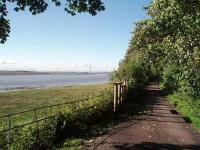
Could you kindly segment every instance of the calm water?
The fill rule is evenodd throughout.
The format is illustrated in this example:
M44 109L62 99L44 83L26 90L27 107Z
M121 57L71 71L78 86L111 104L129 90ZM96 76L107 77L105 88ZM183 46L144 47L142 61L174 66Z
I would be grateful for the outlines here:
M26 88L31 88L46 87L65 86L79 85L88 84L94 84L107 83L109 80L109 74L79 74L74 75L27 75L7 76L0 76L0 90L8 90Z

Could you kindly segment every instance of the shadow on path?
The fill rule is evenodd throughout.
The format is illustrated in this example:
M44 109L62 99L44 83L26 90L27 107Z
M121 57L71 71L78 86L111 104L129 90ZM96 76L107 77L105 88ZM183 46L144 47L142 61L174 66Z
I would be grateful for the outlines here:
M144 142L144 143L137 144L133 144L125 143L121 145L117 145L117 144L116 142L114 147L118 150L200 150L200 146L194 145L181 145L165 144L161 144L148 142Z
M118 115L116 119L119 120L119 124L116 126L109 132L102 136L98 138L91 143L86 145L85 149L98 149L105 150L103 149L113 150L111 149L127 150L131 149L136 150L182 150L200 150L200 136L199 132L194 129L189 123L190 123L187 117L184 121L184 118L176 111L174 107L170 105L164 96L157 83L151 83L139 92L141 93L137 95L138 92L131 92L129 96L129 100L124 104Z

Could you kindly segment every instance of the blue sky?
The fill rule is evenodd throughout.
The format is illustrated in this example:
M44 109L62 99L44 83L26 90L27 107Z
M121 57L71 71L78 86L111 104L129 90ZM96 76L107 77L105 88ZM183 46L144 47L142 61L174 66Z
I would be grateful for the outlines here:
M77 16L73 17L63 11L63 9L58 7L50 6L46 12L40 15L32 16L28 11L15 13L10 7L9 16L11 24L11 32L7 42L0 46L0 70L21 70L48 71L89 71L89 64L92 64L92 71L111 71L118 66L118 62L124 57L129 41L131 37L131 33L134 29L134 22L143 19L147 17L146 13L143 9L143 7L149 4L151 0L104 0L106 9L104 12L100 12L97 16L93 17L87 14L78 14Z

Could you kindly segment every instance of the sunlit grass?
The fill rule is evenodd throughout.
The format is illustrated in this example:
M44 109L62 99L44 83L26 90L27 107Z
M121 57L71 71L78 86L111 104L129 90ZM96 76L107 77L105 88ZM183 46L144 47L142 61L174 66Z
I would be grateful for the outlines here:
M184 117L189 117L192 122L192 125L193 123L195 127L196 126L200 131L200 100L195 100L191 97L185 94L177 93L175 93L168 96L168 97L171 103L175 105L180 112L181 112L183 116L184 114Z
M47 89L31 89L15 91L7 92L0 93L0 116L10 113L31 109L37 107L49 105L53 104L66 102L84 98L88 96L88 95L92 95L96 93L95 92L100 90L106 87L108 85L106 84L100 84L96 85L84 85L69 87L45 88Z
M16 130L12 130L11 136L13 141L19 138L24 138L18 142L13 142L12 145L16 149L21 149L24 145L34 146L39 141L44 146L53 148L54 146L58 147L65 139L66 141L60 146L63 147L61 150L70 149L82 149L83 143L79 136L84 133L89 131L90 127L96 122L104 118L104 115L107 114L112 115L112 108L113 92L110 84L105 84L103 85L94 85L82 86L59 88L44 89L40 89L17 91L14 92L0 93L8 96L11 101L12 96L14 102L19 99L26 103L25 97L30 97L32 104L39 102L42 98L46 97L46 104L40 102L40 106L50 105L51 104L71 101L76 100L76 101L88 97L87 100L67 105L62 105L56 106L52 108L48 108L43 110L37 110L37 119L43 119L49 117L53 117L41 121L37 123L32 124L21 127ZM29 123L34 120L34 111L31 111L30 114L25 114L15 118L11 115L11 126L14 127L22 125L25 123ZM0 145L5 145L7 141L6 140L6 133L0 133ZM6 124L6 120L1 122L0 126L3 130ZM21 111L21 106L17 106L22 103L19 103L14 110ZM51 102L53 96L60 97L55 100ZM62 101L64 96L67 101ZM32 108L37 107L37 106L32 105ZM32 95L35 99L31 98ZM70 137L75 137L73 139ZM34 100L37 99L37 101ZM39 136L36 135L39 134Z
M69 139L67 140L66 140L62 148L58 148L55 150L82 150L83 149L83 145L82 147L84 140L82 139Z

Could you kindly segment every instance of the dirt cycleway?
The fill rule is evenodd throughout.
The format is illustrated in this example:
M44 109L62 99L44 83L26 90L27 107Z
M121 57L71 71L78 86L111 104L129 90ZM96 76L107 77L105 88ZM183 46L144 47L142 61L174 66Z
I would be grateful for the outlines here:
M157 83L152 83L145 87L143 94L136 100L145 107L137 113L139 114L135 116L129 116L127 121L122 122L117 125L106 134L101 136L97 138L91 143L85 146L85 149L110 150L200 150L200 132L198 131L189 123L187 118L184 119L167 100L162 94ZM129 105L129 110L139 108L137 106L133 107Z

